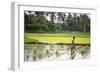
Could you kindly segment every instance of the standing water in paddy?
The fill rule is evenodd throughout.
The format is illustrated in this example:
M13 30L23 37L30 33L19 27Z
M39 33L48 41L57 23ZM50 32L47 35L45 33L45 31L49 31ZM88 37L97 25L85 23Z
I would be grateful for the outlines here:
M90 46L88 45L83 45L85 46L79 45L78 44L74 50L71 49L71 45L62 45L48 44L49 45L45 44L26 44L27 46L25 50L24 51L24 61L26 62L31 61L29 62L34 61L45 61L58 60L59 61L60 60L64 61L76 59L89 59L90 57Z

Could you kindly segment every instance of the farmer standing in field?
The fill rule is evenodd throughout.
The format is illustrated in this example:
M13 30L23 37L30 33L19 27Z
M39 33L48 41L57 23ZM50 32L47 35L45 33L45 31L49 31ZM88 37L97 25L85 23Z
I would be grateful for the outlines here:
M71 51L70 58L73 59L75 58L75 42L74 44L75 40L75 38L74 36L72 42L71 47Z

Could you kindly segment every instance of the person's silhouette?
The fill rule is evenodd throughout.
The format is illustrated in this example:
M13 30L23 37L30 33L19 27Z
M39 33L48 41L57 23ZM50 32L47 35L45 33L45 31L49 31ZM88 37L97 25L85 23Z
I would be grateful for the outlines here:
M75 38L74 36L72 41L71 48L71 59L74 59L75 55Z

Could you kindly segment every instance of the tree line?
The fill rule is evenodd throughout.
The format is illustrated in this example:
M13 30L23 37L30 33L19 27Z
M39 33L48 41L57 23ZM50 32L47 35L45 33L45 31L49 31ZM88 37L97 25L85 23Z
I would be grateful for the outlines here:
M24 24L25 32L50 32L54 33L55 31L55 33L60 32L73 31L78 32L76 31L83 32L90 32L90 19L89 14L83 13L73 13L57 12L48 12L32 11L24 11Z

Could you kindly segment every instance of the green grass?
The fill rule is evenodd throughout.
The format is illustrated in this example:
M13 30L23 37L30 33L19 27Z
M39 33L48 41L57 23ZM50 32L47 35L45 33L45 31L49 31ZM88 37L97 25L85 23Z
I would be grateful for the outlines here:
M37 41L47 43L66 43L70 44L72 41L72 37L75 36L76 37L75 42L77 44L90 44L90 34L88 33L76 32L74 33L71 32L67 33L54 33L56 34L52 33L25 33L24 38L26 43L27 42L32 42Z

